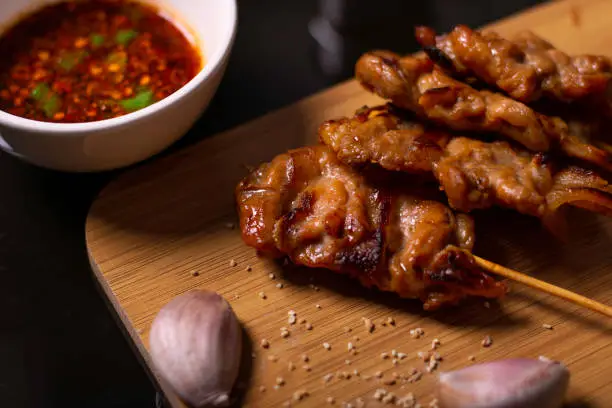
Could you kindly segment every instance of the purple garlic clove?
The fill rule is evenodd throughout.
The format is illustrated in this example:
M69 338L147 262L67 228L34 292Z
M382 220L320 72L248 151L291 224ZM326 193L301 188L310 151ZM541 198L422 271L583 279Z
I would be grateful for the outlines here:
M569 372L565 366L560 363L544 359L507 359L474 365L460 370L439 373L438 400L442 408L561 408L569 383Z

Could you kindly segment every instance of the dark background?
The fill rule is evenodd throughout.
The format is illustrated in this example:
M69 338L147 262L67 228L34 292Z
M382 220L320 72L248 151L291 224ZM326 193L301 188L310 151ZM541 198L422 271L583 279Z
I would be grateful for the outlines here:
M89 205L101 187L120 172L85 175L64 174L36 168L0 152L0 407L155 407L155 390L93 279L87 260L84 239L84 223ZM477 26L502 17L539 2L535 0L438 0L434 1L388 0L320 0L240 0L238 35L226 75L213 102L196 127L171 151L290 103L349 77L355 60L360 53L372 48L389 48L403 53L416 50L412 35L413 24L427 24L443 31L458 23Z

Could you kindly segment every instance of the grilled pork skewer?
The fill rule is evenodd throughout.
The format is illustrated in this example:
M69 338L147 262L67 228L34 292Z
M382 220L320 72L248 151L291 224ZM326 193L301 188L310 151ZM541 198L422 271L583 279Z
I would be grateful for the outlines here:
M409 114L389 104L372 108L361 109L352 117L327 121L320 126L319 133L320 141L330 147L342 162L355 166L373 163L390 170L433 175L447 195L449 204L453 209L467 213L473 210L489 208L495 205L513 209L521 213L539 217L547 228L560 235L565 229L565 219L559 210L566 205L578 207L612 216L612 186L604 179L592 171L573 166L561 167L543 153L533 153L504 141L486 142L452 134L417 121Z
M566 102L590 100L600 103L605 109L606 113L610 113L610 96L606 93L612 77L612 67L608 58L601 56L588 55L570 56L555 48L552 44L529 31L523 31L510 40L505 39L496 33L475 31L464 25L459 25L446 35L437 35L433 29L426 27L416 27L417 40L432 58L440 59L442 64L459 74L473 76L484 82L501 90L517 100L526 103L535 101L543 97L550 100Z
M323 146L312 146L289 151L262 165L243 180L235 189L243 240L263 254L275 257L288 256L295 264L327 269L352 276L366 286L397 293L402 297L422 299L425 309L434 309L446 304L455 304L466 296L501 297L506 293L506 284L494 279L476 265L471 252L475 239L472 219L467 215L454 212L435 198L439 192L422 186L389 180L399 175L381 170L364 174L341 162L330 148Z
M455 80L436 67L429 58L408 56L402 57L389 51L375 51L363 55L356 64L356 76L366 88L391 101L399 107L413 111L419 116L457 131L471 131L501 134L535 152L546 152L553 149L562 151L565 155L589 162L612 172L612 153L598 147L570 133L566 122L559 118L539 114L526 105L500 94L485 90L477 90L462 82Z

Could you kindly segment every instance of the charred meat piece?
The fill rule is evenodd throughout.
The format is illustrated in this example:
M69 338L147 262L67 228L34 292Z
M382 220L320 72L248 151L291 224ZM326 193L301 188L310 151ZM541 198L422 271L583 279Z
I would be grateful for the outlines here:
M588 55L570 56L557 49L553 45L529 31L524 31L518 34L511 40L506 39L494 32L483 32L475 31L464 25L459 25L446 35L437 35L433 29L426 27L416 27L416 38L434 59L438 55L442 55L440 64L444 69L449 67L459 74L473 76L503 91L518 101L528 103L544 97L550 100L568 102L587 99L597 101L610 113L610 102L607 91L612 75L612 68L608 57Z
M447 132L435 130L407 117L412 115L400 111L391 105L363 109L352 116L324 122L319 129L319 137L321 142L332 148L342 162L355 166L371 163L375 163L388 170L402 171L412 173L431 173L433 164L440 159L450 136Z
M456 131L472 131L484 133L497 133L517 142L530 150L545 152L555 148L568 156L589 162L612 172L612 153L587 142L570 133L567 123L560 118L548 116L538 113L528 106L499 93L475 89L468 85L452 78L436 67L429 58L408 56L403 57L387 51L375 51L363 55L356 64L356 76L364 87L391 101L399 107L410 110L422 117Z
M446 194L451 208L465 212L497 206L513 209L521 213L539 217L548 228L556 233L563 233L565 220L559 210L567 204L612 216L612 188L606 180L594 172L576 167L557 164L545 154L532 152L504 141L488 142L451 134L438 129L433 131L428 126L408 117L390 105L361 110L353 117L329 121L320 127L320 140L337 152L343 150L338 159L349 164L361 164L368 159L387 169L414 172L418 169L410 161L402 160L402 152L408 151L411 158L419 157L418 152L423 143L416 142L412 134L395 132L399 128L419 129L421 135L435 135L437 151L433 156L425 149L418 168L424 171L429 168ZM382 161L374 158L384 156L398 159ZM368 123L376 123L376 132L371 132ZM429 166L422 165L426 157L433 160ZM397 136L391 139L386 135L392 131ZM339 124L358 124L341 126ZM375 140L380 138L384 143Z
M501 297L506 291L505 283L497 281L477 267L470 252L474 242L473 222L469 216L455 213L439 201L430 198L433 194L421 186L388 182L389 176L378 177L360 173L340 161L332 150L325 146L313 146L289 151L260 166L237 186L236 191L243 240L262 253L274 257L286 256L299 265L328 269L354 277L367 287L375 286L384 291L394 292L403 297L420 298L427 309L434 309L444 304L453 304L467 296Z

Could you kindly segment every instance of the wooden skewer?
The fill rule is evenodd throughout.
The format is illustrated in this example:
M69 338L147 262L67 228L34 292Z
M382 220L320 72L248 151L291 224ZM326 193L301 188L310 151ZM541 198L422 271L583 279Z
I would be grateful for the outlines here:
M558 297L569 301L581 306L600 313L612 318L612 307L606 305L586 297L562 288L524 274L486 260L477 256L474 256L475 261L481 268L485 269L491 273L502 276Z

